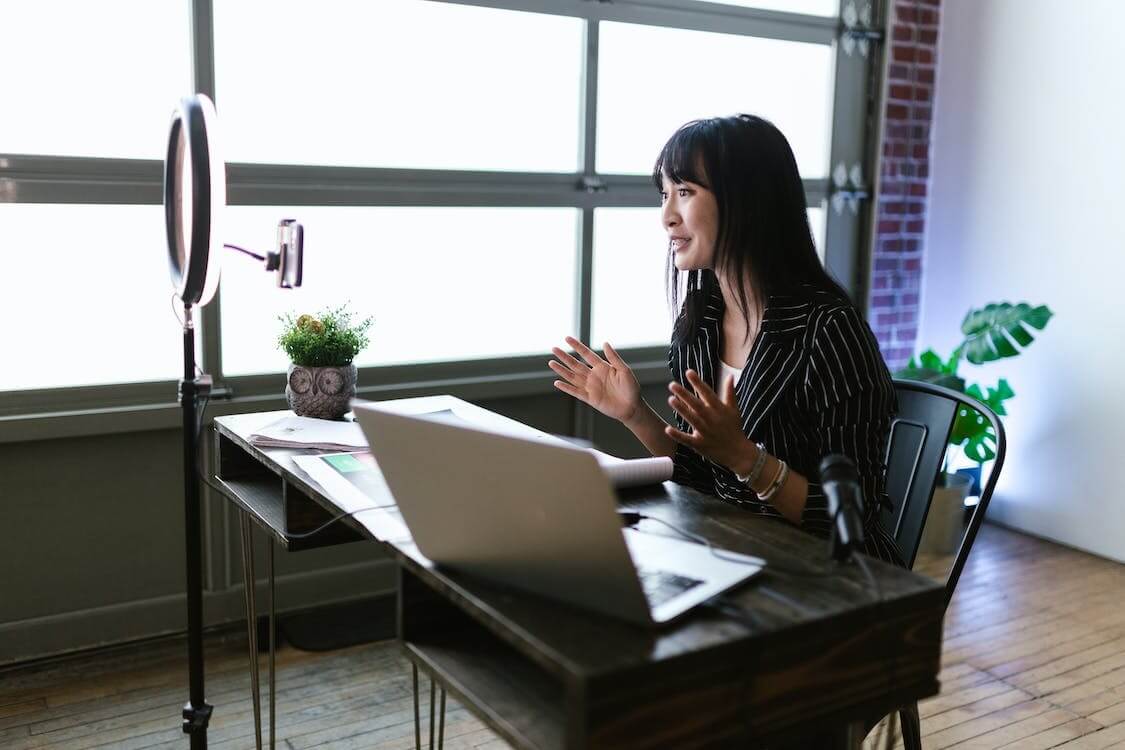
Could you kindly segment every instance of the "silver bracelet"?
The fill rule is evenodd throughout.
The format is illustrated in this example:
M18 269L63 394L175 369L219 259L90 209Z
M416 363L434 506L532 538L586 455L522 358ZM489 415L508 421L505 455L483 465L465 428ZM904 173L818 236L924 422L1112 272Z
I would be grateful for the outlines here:
M749 473L745 475L735 473L736 479L740 482L748 486L757 481L765 465L767 458L767 453L763 443L759 442L756 445L759 451L758 455Z
M780 467L777 475L763 494L758 492L758 498L763 501L769 501L778 493L787 480L790 470L788 464L783 460L779 459Z

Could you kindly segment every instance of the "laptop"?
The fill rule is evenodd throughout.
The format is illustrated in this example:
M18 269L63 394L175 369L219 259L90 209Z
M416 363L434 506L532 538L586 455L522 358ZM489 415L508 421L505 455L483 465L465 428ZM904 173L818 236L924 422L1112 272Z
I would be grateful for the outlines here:
M697 605L760 572L762 560L726 551L716 556L706 546L672 537L672 530L650 521L656 534L622 527L613 486L591 453L580 448L488 429L443 415L412 414L375 402L353 401L353 409L377 463L420 552L437 565L629 621L650 626L669 622Z

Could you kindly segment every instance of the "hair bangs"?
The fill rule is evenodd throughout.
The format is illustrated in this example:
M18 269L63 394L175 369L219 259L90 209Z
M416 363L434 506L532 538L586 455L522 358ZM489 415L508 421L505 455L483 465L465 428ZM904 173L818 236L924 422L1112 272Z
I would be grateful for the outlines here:
M711 189L704 171L702 157L704 153L706 120L697 120L688 123L677 130L661 151L654 166L652 177L656 190L662 190L664 176L677 184L689 182Z

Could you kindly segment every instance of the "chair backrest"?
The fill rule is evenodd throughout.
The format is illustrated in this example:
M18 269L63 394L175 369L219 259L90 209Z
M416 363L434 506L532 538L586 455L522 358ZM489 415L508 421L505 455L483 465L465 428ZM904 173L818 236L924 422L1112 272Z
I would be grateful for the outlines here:
M946 584L946 599L948 603L981 523L1004 461L1006 450L1005 432L997 416L986 406L975 399L953 390L927 383L895 379L894 384L898 402L898 413L892 423L887 449L887 473L886 490L893 508L883 511L882 522L896 539L908 567L914 563L954 422L958 414L973 408L990 422L996 438L996 453L994 461L957 553Z

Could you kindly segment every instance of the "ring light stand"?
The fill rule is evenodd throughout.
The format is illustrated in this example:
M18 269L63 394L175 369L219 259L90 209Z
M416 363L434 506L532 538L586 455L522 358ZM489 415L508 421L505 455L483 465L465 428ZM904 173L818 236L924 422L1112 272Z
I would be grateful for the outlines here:
M215 143L215 109L209 98L201 94L182 99L173 115L164 165L163 196L171 276L176 295L183 301L183 376L179 383L179 400L182 412L189 683L189 700L183 709L183 731L190 736L191 750L205 750L207 728L213 708L204 700L204 665L202 643L202 571L199 473L197 468L199 423L198 398L210 394L211 376L196 372L193 308L203 308L212 298L219 284L221 244L216 223L226 202L225 167ZM236 246L227 246L264 261L268 270L277 270L279 287L290 288L302 285L303 228L292 219L284 219L278 227L279 250L263 256Z

